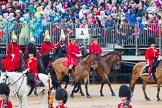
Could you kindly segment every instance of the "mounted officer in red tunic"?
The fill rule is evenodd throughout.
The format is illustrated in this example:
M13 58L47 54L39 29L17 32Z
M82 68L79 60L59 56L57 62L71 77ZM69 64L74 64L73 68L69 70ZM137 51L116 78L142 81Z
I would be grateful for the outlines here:
M101 57L102 55L102 50L99 44L98 43L98 36L93 36L93 40L92 38L93 41L89 47L89 52L95 52L99 54Z
M150 68L148 71L149 75L149 79L150 78L152 77L152 73L151 75L153 69L155 69L157 64L156 63L159 58L160 60L160 54L157 48L155 48L155 41L154 37L150 37L148 40L149 47L146 49L145 54L145 59ZM153 65L154 64L156 65Z
M82 56L78 45L77 46L75 36L71 36L70 38L70 42L68 46L68 57L67 55L68 59L68 60L62 63L64 64L64 65L69 67L69 74L70 74L72 69L74 65L77 65L77 58L81 56Z
M46 30L44 39L44 43L41 45L40 54L45 54L45 53L50 51L54 49L54 45L51 41L50 43L50 36L48 30Z
M26 68L27 73L26 74L28 78L28 84L32 87L30 88L34 89L34 92L36 96L37 94L37 90L36 92L37 88L36 82L37 76L38 70L37 72L38 61L34 56L35 51L33 50L34 49L29 47L28 53L29 55L29 57L26 61L25 70Z
M7 57L1 61L2 64L4 69L7 71L11 72L12 71L19 71L20 69L20 55L21 49L18 43L17 42L17 36L14 34L13 36L12 34L11 43L8 44L7 53Z

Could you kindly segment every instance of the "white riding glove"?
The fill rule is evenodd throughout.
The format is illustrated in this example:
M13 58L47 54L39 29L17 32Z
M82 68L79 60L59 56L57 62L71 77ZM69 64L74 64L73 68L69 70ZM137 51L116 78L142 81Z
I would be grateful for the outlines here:
M14 58L15 58L15 54L11 54L11 57Z
M157 58L158 62L160 60L162 60L162 59L161 55L159 58L158 56L158 60Z
M77 57L81 57L83 55L81 54L76 54Z

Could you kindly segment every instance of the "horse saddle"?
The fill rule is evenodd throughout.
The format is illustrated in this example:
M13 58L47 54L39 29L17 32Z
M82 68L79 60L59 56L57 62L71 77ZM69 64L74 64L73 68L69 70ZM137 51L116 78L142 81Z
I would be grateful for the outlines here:
M142 70L141 75L148 75L148 73L150 68L151 67L146 64ZM158 74L157 73L157 67L156 65L154 69L152 66L152 73Z
M31 82L34 82L34 76L31 72L27 72L26 74L27 78L27 85L31 86ZM42 81L41 80L40 81L38 77L36 80L36 85L39 87L43 87L44 85Z

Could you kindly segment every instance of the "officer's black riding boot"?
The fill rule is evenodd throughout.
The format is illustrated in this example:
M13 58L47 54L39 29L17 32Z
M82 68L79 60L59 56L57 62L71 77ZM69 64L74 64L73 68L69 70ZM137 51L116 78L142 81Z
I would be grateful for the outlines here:
M72 74L72 69L69 69L68 74L69 78L72 77L71 72Z

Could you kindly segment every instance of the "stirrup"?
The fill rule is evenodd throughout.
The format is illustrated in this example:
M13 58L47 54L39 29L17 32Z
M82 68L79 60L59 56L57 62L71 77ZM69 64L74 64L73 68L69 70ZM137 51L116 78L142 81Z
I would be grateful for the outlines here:
M152 79L153 75L152 77L152 72L149 77L149 79Z

